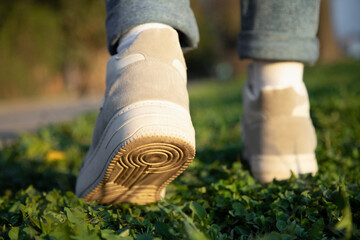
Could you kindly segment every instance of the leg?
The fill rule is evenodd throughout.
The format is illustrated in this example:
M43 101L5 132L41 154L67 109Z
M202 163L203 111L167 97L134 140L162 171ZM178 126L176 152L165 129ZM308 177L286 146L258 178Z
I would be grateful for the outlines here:
M241 13L242 21L238 44L238 51L240 59L249 58L254 60L248 70L248 80L244 88L244 114L243 127L244 149L254 177L263 182L268 182L275 178L279 180L289 178L292 172L296 175L307 173L314 173L318 170L315 155L316 139L315 132L309 114L309 103L306 88L302 80L304 63L313 64L318 56L318 42L316 35L318 24L319 0L296 0L292 1L280 0L242 0L241 5Z
M142 204L159 201L161 193L169 183L181 173L189 165L195 154L195 136L188 109L188 96L186 88L186 68L179 40L179 35L183 36L183 47L193 47L197 44L198 36L197 27L188 0L176 1L131 0L114 1L106 1L107 13L107 29L109 50L112 55L107 65L106 88L104 102L96 122L91 146L85 158L77 180L76 194L88 201L99 200L103 203L115 203L128 202Z

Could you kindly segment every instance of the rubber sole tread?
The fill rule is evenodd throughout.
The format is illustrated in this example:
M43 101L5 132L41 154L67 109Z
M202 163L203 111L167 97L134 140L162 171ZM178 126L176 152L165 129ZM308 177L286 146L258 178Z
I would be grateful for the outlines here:
M104 177L98 186L85 196L84 201L91 201L98 200L103 204L117 204L127 202L141 205L161 201L160 194L165 187L185 170L192 161L195 155L195 149L191 144L179 138L166 136L152 135L146 136L138 136L127 142L117 150L115 155L110 162Z

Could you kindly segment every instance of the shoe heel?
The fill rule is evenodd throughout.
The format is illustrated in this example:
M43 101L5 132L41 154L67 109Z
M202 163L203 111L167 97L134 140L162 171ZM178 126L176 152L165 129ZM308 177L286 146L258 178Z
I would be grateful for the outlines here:
M128 106L115 115L104 132L104 136L97 152L98 157L107 152L113 152L108 158L106 170L101 180L94 189L83 198L87 201L100 199L101 203L114 203L129 202L139 204L145 204L160 201L161 197L161 193L166 186L186 169L193 159L195 154L195 134L188 111L176 104L164 101L141 101Z

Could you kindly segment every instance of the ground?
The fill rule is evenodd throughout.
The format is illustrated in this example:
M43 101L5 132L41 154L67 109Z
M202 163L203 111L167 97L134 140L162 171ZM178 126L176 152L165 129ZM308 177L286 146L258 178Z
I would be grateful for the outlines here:
M190 88L191 112L197 136L197 155L190 167L167 188L166 200L146 206L123 204L116 206L102 206L95 202L86 203L76 197L73 192L76 178L83 157L90 144L96 113L85 114L74 121L41 128L37 133L22 135L13 145L4 147L0 152L0 239L154 239L339 239L360 239L360 62L348 61L340 63L307 68L305 76L311 100L311 112L318 139L317 155L319 164L319 173L314 177L308 176L262 185L251 177L248 167L242 158L241 123L241 90L244 78L240 77L228 82L212 80L192 84Z

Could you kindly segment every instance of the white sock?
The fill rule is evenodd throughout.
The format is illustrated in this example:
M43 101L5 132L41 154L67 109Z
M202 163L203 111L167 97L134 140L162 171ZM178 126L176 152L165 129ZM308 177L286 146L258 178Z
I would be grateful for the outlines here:
M126 50L127 48L131 46L131 45L139 34L143 31L145 31L143 30L165 28L175 31L177 31L168 25L160 23L148 23L144 24L138 25L130 30L126 33L124 35L120 40L117 49L117 53L119 54Z
M279 89L293 87L295 91L302 95L307 94L306 88L303 81L303 76L304 64L297 62L291 62L269 61L254 61L249 67L248 74L251 74L248 78L252 87L255 92L260 92L263 88Z

